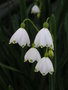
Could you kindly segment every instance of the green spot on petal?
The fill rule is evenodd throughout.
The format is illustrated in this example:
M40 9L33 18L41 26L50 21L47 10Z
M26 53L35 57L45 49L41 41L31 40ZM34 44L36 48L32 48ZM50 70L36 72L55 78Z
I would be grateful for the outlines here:
M24 45L22 45L22 48L24 48Z
M16 44L16 41L15 40L11 43Z
M47 74L43 73L41 74L44 76Z
M29 62L32 63L33 63L32 59L30 59Z
M48 44L46 44L46 47L48 47Z
M42 48L43 48L43 45L39 46Z
M25 62L26 62L25 58L24 61Z
M52 75L54 71L51 71L50 74Z
M34 72L38 72L38 71L35 67Z

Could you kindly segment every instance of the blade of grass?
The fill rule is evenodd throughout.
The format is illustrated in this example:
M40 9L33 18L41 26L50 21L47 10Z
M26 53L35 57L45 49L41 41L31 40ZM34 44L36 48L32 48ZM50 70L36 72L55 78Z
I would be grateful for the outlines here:
M27 13L26 4L26 0L20 0L20 8L21 20L22 21L27 17Z
M56 88L56 72L57 64L56 51L56 23L54 14L52 14L50 18L50 22L51 26L50 24L50 30L53 35L54 39L53 37L54 41L54 57L53 61L54 69L54 74L51 76L49 76L49 85L50 83L49 87L50 85L49 89L51 90L55 90Z

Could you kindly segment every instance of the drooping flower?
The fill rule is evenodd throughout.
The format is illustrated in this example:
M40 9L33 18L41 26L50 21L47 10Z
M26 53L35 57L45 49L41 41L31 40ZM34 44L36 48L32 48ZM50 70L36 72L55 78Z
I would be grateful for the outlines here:
M40 12L40 10L38 6L36 5L35 4L32 8L31 13L35 14L39 14Z
M41 71L39 72L44 76L49 73L52 74L54 71L53 65L51 61L48 57L43 57L43 59L42 57L36 65L35 68L35 72Z
M30 48L26 53L24 57L24 62L28 61L27 60L31 63L33 63L35 61L39 61L41 58L40 54L36 48Z
M28 34L24 28L19 28L12 36L10 39L9 44L13 43L14 44L18 43L21 47L24 47L25 45L30 46L30 40Z
M40 47L38 46L43 47L47 46L45 47L52 47L50 48L54 49L53 41L50 31L46 28L42 28L37 34L34 41L35 47Z

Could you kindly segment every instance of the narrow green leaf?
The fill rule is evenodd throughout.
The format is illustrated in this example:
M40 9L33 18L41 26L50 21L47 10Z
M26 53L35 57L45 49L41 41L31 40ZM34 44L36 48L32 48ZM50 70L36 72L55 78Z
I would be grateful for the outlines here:
M22 21L27 17L27 13L26 4L26 0L20 0L20 9L21 17L21 21Z
M65 24L64 22L65 27L64 25L66 33L67 37L67 44L68 42L68 12L65 17Z
M50 80L49 79L50 84L50 88L48 89L53 90L55 90L56 86L56 71L57 65L56 52L56 22L54 14L52 14L50 18L50 30L53 36L54 44L54 57L53 61L54 69L54 74L51 76L49 76Z
M7 69L17 72L21 72L20 71L14 68L1 63L0 61L0 66Z

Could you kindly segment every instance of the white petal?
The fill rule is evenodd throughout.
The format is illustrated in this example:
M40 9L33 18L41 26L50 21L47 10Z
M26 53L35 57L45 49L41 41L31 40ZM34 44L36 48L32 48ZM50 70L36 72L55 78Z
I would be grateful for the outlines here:
M41 29L37 34L35 39L34 42L35 46L37 47L42 46L46 46L46 41L44 41L45 39L45 32L44 34L45 30L43 29Z
M19 28L12 36L10 39L10 43L9 41L10 44L14 42L14 40L16 44L17 42L20 46L24 45L25 47L26 43L29 47L30 43L30 40L28 34L24 28Z
M36 5L35 4L32 8L31 13L37 14L40 13L40 10L38 6Z
M54 72L53 64L52 63L50 59L48 58L46 58L46 62L48 66L49 72L50 73Z
M36 70L39 71L40 71L41 65L41 60L39 60L35 67Z
M10 39L9 44L10 42L10 44L14 42L12 41L16 41L17 44L18 42L18 41L22 34L22 29L20 27L12 36Z
M44 30L46 31L46 42L49 48L51 45L53 50L54 49L53 40L51 34L48 29Z
M35 69L38 71L40 71L41 74L45 76L48 72L49 73L52 74L50 73L54 72L53 64L52 63L48 57L43 57L43 58L39 60L39 61L36 65Z
M30 46L30 40L28 34L25 29L23 29L21 38L19 40L19 44L20 46L24 45L24 47L27 43L27 46Z
M43 46L43 47L48 46L48 47L52 46L52 49L54 49L52 37L48 29L46 28L42 28L37 34L35 38L34 43L36 47Z
M41 58L40 54L36 48L30 48L26 53L24 57L25 60L27 61L27 60L32 63L35 61L39 61Z
M37 64L35 68L36 68L36 70L41 72L41 74L45 74L45 75L49 72L46 62L45 57L41 59Z

